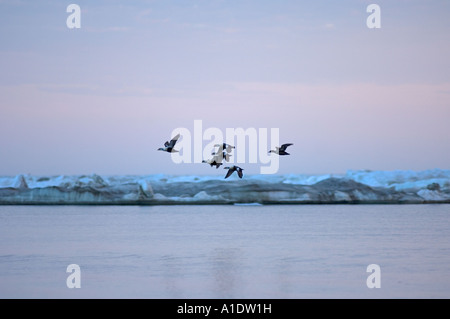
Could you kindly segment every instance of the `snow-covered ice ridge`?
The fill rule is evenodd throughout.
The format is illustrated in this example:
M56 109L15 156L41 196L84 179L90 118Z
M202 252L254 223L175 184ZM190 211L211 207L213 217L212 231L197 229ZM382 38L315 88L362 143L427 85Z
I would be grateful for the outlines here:
M341 203L366 204L382 203L389 204L450 203L450 170L434 169L422 171L350 171L342 175L246 175L243 180L233 176L226 180L221 176L190 176L151 175L139 176L130 175L112 176L87 175L71 176L44 176L22 175L0 177L0 204L7 205L41 204L46 205L54 204L69 205L156 205L185 204L333 204Z

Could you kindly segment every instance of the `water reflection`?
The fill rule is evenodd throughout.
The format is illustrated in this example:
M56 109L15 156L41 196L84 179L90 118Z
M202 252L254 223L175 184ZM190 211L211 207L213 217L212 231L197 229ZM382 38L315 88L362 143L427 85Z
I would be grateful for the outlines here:
M212 288L217 298L232 298L236 297L236 289L241 286L241 278L240 270L242 267L241 253L239 249L229 248L216 248L212 253L211 258L210 256L213 275L213 286Z
M182 275L182 266L181 259L173 255L163 255L160 260L162 266L161 268L163 273L162 275L164 287L168 294L170 298L178 299L176 298L182 298L182 292L179 286L179 279Z

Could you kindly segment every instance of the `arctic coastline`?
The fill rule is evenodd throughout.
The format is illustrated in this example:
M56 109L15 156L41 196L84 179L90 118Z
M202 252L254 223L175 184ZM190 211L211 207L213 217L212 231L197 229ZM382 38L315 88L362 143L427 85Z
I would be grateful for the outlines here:
M450 203L450 170L434 169L419 172L411 171L350 171L342 175L302 175L298 174L280 175L247 175L245 179L235 179L223 180L223 176L172 176L163 174L139 176L130 175L104 176L96 175L48 176L21 175L0 177L0 205L183 205L268 204L411 204L434 203Z

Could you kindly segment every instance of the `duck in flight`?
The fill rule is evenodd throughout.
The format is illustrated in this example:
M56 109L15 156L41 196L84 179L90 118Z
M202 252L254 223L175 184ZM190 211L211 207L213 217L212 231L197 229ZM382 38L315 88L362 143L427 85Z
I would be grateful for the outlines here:
M221 160L218 156L214 156L213 158L205 161L206 160L202 160L202 163L206 163L210 165L211 167L216 166L216 170L217 169L222 165Z
M223 159L225 159L228 163L229 159L231 150L235 148L235 147L229 144L224 143L220 144L216 144L213 146L218 147L218 150L211 153L213 155L218 156L219 161L221 161Z
M237 166L232 166L230 167L224 167L224 169L228 169L228 171L225 177L225 179L232 175L235 171L236 171L240 179L241 178L243 177L243 169Z
M221 143L223 144L216 144L213 146L218 147L219 147L218 151L216 152L219 153L225 150L225 151L229 153L230 152L232 152L230 151L236 147L226 143Z
M232 155L227 153L224 151L222 152L213 152L210 154L215 156L213 157L218 160L220 163L224 158L228 163L231 155L232 157Z
M270 150L269 153L275 153L279 155L291 155L285 151L288 146L294 145L292 143L288 143L286 144L281 145L281 147L276 147L276 149L274 150Z
M165 147L163 148L159 148L158 150L167 152L171 153L175 152L179 152L179 151L174 149L174 147L176 143L180 136L180 134L178 134L169 141L171 142L167 141L164 144Z

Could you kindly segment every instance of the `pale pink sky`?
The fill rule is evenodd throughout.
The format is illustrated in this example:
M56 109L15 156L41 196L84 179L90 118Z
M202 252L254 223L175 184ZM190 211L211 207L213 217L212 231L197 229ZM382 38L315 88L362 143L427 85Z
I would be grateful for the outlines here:
M420 170L437 168L450 169L450 61L448 3L443 1L379 2L382 12L382 28L369 30L365 24L367 1L349 1L339 5L327 0L308 5L289 0L281 4L252 1L236 3L188 1L183 5L172 2L141 2L121 5L100 1L95 5L81 0L82 26L78 31L65 28L66 13L64 4L37 5L32 2L0 1L0 66L3 71L0 77L0 176L27 173L39 175L80 174L223 174L203 164L173 164L169 154L156 151L177 127L193 128L194 120L202 119L203 127L232 128L280 128L280 143L292 142L291 156L281 158L279 174L343 173L351 169L391 170L398 169ZM259 164L243 165L249 174L259 173Z

